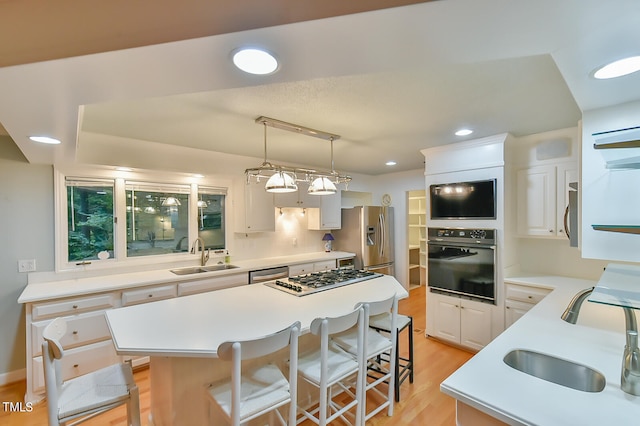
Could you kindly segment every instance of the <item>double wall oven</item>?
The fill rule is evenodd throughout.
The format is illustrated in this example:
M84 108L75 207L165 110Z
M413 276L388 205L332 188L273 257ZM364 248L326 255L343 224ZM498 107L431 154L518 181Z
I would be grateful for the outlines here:
M432 292L454 295L489 303L496 304L496 229L438 228L428 228L428 286Z

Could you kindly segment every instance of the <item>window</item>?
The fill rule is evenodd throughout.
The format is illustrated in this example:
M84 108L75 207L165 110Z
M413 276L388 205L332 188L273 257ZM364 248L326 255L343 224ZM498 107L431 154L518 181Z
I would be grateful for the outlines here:
M117 265L125 266L184 261L191 258L190 248L197 237L203 240L205 248L213 250L224 250L226 246L225 217L227 191L225 187L200 185L189 177L153 172L134 172L127 178L115 176L109 171L79 168L73 170L74 175L67 175L56 168L55 174L57 203L56 208L56 271L75 269L80 266L85 269L112 268ZM216 179L206 182L211 185L220 182L229 185L229 181Z
M203 239L205 248L214 249L212 250L224 249L225 245L225 222L224 218L225 204L225 195L221 190L214 188L199 187L197 207L198 205L198 236Z
M114 181L86 180L82 181L73 179L66 179L67 215L67 235L68 257L69 262L90 260L105 257L114 257Z
M161 186L126 182L126 203L127 253L128 257L184 252L188 251L189 195L190 188L186 186Z

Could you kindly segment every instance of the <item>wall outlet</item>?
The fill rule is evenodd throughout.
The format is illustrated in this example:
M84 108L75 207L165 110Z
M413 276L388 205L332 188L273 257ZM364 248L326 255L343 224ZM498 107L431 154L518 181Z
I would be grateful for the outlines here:
M34 259L25 259L23 260L18 260L18 272L32 272L36 271L36 260Z

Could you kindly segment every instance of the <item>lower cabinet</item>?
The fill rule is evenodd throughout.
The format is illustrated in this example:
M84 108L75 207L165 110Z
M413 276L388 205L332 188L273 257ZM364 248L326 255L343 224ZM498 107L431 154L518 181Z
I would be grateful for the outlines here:
M431 336L476 350L480 350L491 341L491 305L485 303L429 292L427 298L427 333Z
M289 276L292 277L299 275L307 274L313 272L319 272L334 269L336 268L336 260L325 260L327 261L289 265Z
M505 328L507 328L524 315L547 295L551 292L551 289L547 288L517 284L505 281Z

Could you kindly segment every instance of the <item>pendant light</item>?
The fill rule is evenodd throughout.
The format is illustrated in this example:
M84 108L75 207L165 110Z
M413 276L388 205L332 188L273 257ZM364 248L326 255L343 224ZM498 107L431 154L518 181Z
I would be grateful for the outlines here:
M280 169L275 172L267 181L265 185L265 191L273 193L283 193L294 192L298 190L298 188L294 178L291 174L285 172ZM272 166L267 160L267 125L265 121L263 124L264 130L264 161L262 166Z
M298 182L302 181L308 184L308 193L315 195L328 195L337 193L336 184L344 183L346 187L351 180L350 175L340 174L334 170L333 155L333 141L341 136L270 118L261 116L255 119L255 123L264 125L264 160L261 166L244 170L247 184L251 182L259 182L263 179L267 180L265 187L266 192L278 193L293 192L298 190ZM331 144L331 171L317 170L313 169L278 165L273 164L267 161L267 126L325 140L329 140Z
M331 195L336 193L337 189L335 185L327 176L321 176L314 179L308 188L308 194L315 195ZM333 142L334 138L330 136L331 152L331 175L335 174L334 168L333 153Z

